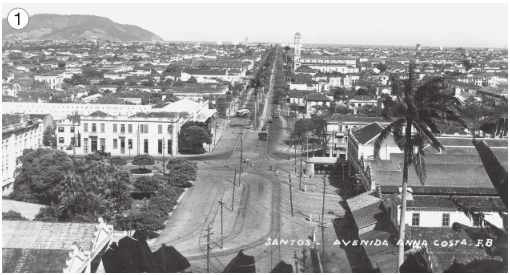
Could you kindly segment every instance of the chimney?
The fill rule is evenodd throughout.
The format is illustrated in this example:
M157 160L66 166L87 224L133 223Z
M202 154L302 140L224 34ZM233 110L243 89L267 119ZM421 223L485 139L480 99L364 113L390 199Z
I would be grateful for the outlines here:
M376 186L375 193L377 194L375 194L377 198L381 198L382 197L382 193L381 186L382 185L378 184Z

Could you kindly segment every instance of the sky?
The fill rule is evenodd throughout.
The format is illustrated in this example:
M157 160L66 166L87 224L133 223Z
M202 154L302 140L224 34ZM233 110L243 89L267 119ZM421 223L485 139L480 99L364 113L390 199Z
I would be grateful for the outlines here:
M64 3L50 4L2 4L2 18L5 18L11 9L18 7L25 9L30 16L42 13L69 14L86 14L106 17L117 23L135 25L150 31L168 41L236 41L243 42L246 36L250 42L293 42L294 33L301 32L302 43L325 44L409 46L420 44L424 47L480 47L503 48L508 44L508 3L490 4L463 4L459 3L445 4L434 3L430 4L402 3L359 4L337 3L320 4L302 3L282 3L276 4L264 3L250 4L246 3L208 4L199 3L187 4L170 3L164 4L114 3L68 4Z

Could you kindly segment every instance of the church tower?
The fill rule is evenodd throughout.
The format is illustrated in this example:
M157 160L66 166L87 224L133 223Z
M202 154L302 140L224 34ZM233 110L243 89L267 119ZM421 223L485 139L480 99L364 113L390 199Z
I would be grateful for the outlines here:
M300 66L301 64L300 57L301 59L301 36L299 32L298 31L295 35L294 40L294 70Z

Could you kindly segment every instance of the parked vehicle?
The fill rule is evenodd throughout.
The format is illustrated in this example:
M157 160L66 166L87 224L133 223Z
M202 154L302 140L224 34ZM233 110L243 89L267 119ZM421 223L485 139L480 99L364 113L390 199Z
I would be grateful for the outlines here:
M268 140L268 133L267 131L263 131L258 134L259 138L259 139L264 140Z
M241 109L243 110L238 110L236 114L237 114L237 116L241 117L246 116L250 114L250 110L246 109Z

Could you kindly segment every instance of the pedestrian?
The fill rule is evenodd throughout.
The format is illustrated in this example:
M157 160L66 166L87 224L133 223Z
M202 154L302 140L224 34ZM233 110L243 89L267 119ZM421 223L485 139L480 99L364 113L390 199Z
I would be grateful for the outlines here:
M270 171L272 171L272 165L270 165Z
M277 168L276 170L276 175L280 174L279 173L279 170Z

